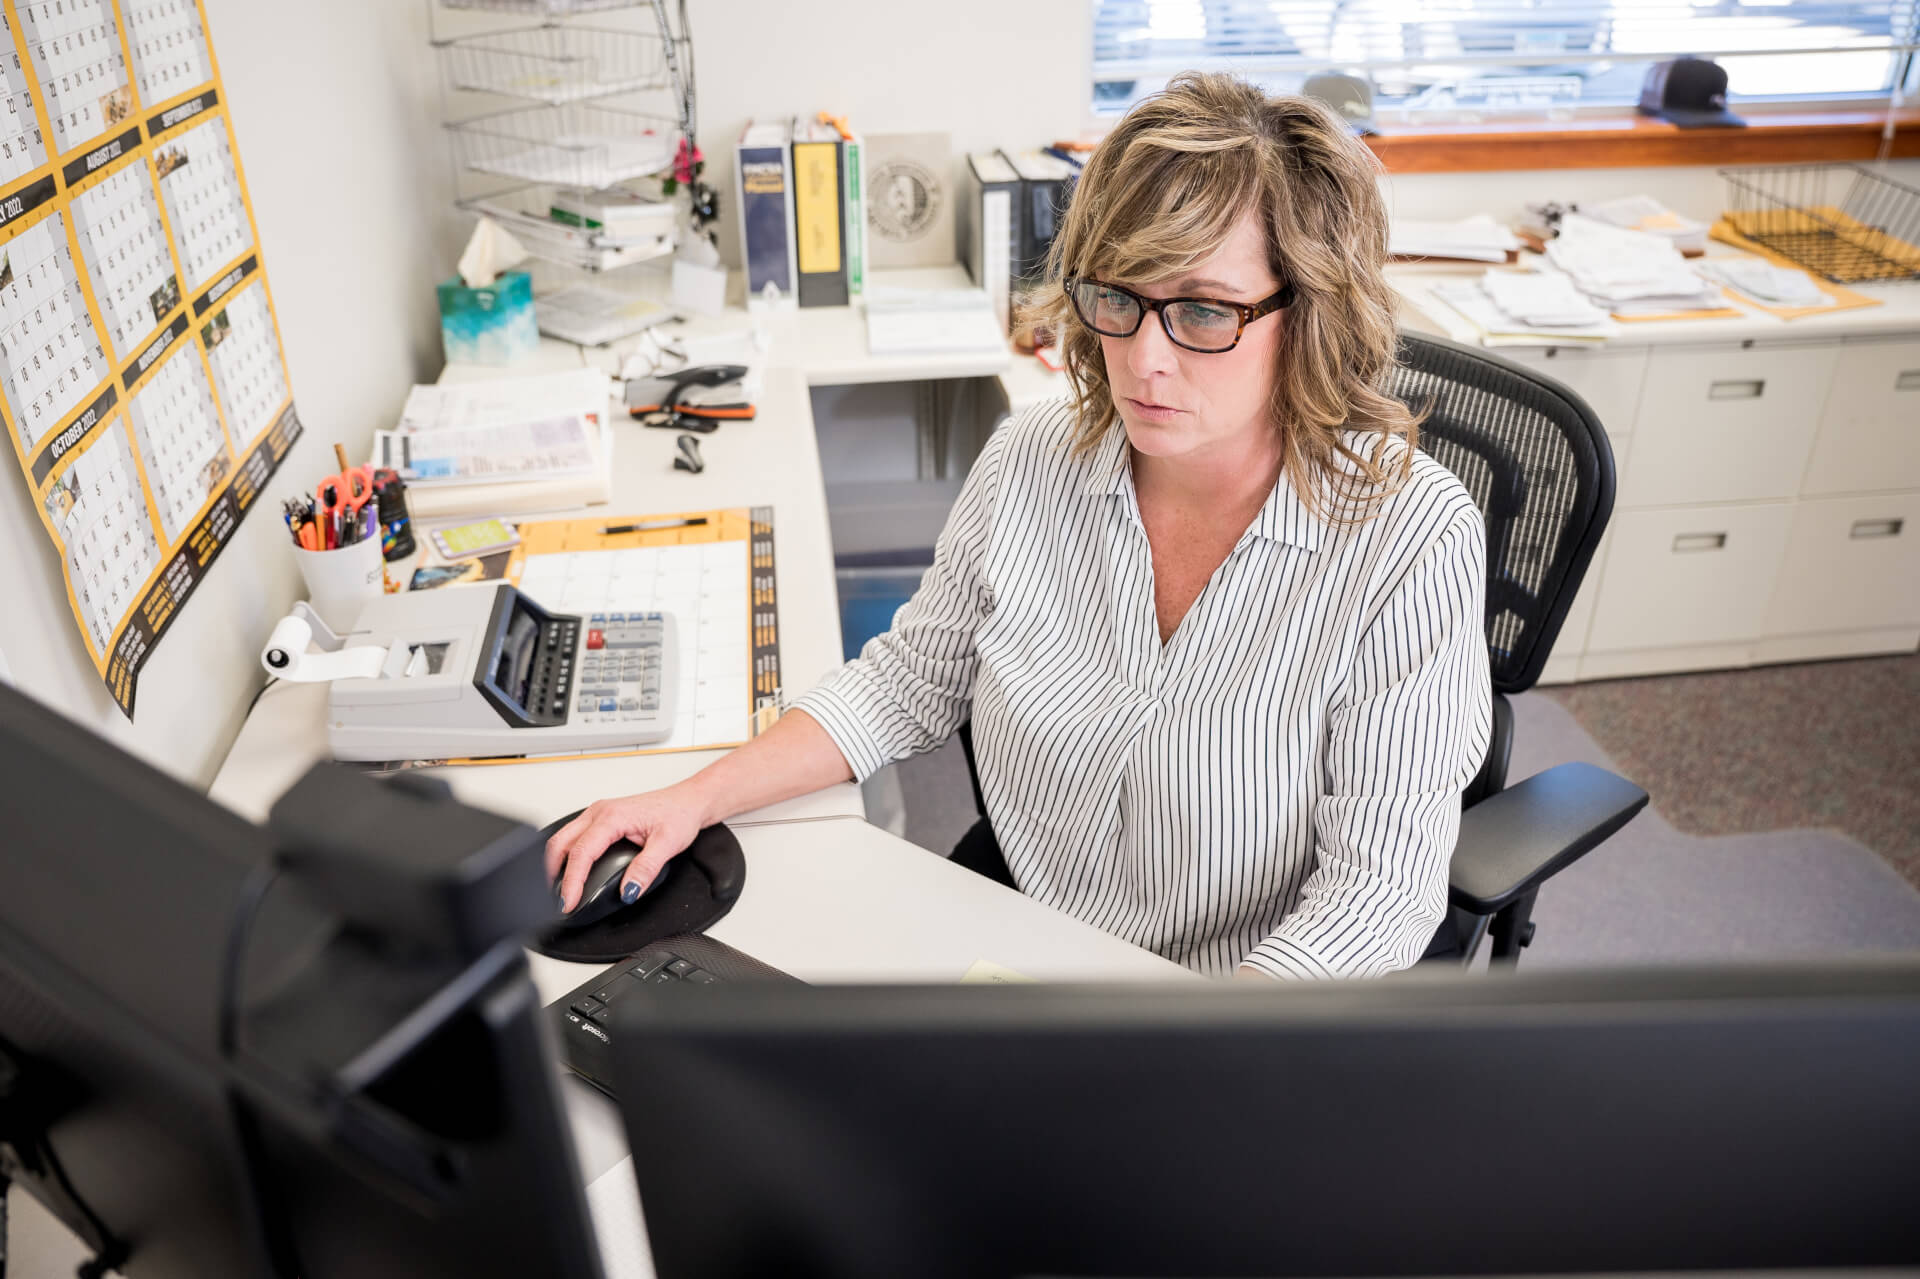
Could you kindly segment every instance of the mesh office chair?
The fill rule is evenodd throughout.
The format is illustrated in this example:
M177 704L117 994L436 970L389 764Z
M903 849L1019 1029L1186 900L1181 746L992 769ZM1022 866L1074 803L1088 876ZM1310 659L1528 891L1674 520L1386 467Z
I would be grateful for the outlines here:
M1423 416L1420 447L1461 479L1484 515L1487 556L1486 624L1493 691L1493 730L1486 760L1463 794L1463 818L1450 872L1450 909L1425 957L1429 961L1465 963L1491 938L1491 961L1512 964L1533 936L1532 909L1541 883L1626 825L1647 803L1646 791L1614 774L1584 762L1561 765L1506 787L1513 732L1509 695L1530 689L1538 679L1611 513L1615 488L1614 462L1607 436L1589 407L1569 387L1484 351L1432 337L1404 334L1388 389ZM983 824L986 819L969 726L959 730Z

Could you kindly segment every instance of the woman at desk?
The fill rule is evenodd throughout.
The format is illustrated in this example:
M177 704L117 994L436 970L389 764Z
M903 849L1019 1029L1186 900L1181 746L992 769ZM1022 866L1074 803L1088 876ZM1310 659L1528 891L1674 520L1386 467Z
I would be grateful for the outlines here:
M1183 77L1130 112L1086 165L1054 249L1052 278L1041 299L1060 333L1073 395L1028 411L995 433L971 471L920 588L891 626L758 739L668 790L597 802L549 842L548 867L571 910L591 863L618 837L644 844L621 887L630 898L707 823L849 779L941 744L971 717L987 818L964 839L954 858L1067 913L1206 974L1281 977L1378 974L1415 963L1443 918L1461 791L1480 766L1490 733L1490 685L1483 631L1484 535L1476 505L1451 473L1414 448L1417 426L1404 405L1377 389L1394 355L1393 306L1382 274L1388 229L1371 154L1320 106L1212 75Z

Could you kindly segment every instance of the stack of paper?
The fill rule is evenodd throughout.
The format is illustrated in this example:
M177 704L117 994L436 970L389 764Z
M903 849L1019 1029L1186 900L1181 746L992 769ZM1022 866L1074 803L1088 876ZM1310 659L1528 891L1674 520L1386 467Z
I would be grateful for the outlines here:
M1489 271L1482 278L1481 285L1488 296L1505 314L1531 327L1575 327L1599 323L1607 314L1583 297L1567 276L1554 272L1534 272L1524 273Z
M1782 307L1824 306L1832 302L1831 297L1814 282L1805 271L1775 266L1758 258L1712 258L1698 267L1702 273L1763 304Z
M1583 204L1578 207L1581 213L1614 226L1643 232L1664 238L1683 254L1704 254L1709 227L1705 224L1685 217L1667 208L1649 196L1636 195L1595 204Z
M584 346L604 345L661 322L677 318L673 311L658 302L592 285L578 284L535 299L535 313L540 330L552 336Z
M1006 351L1007 341L1000 327L991 297L982 289L919 289L869 286L864 296L870 354L992 353Z
M604 373L588 370L413 388L395 430L375 432L374 464L398 470L408 479L410 508L416 517L539 510L606 501L610 487L611 439L608 415L610 384Z
M1559 273L1543 272L1532 275L1489 271L1483 280L1444 281L1431 287L1433 295L1474 324L1486 346L1552 345L1573 342L1601 342L1619 331L1605 313L1587 303ZM1534 317L1530 320L1505 310L1494 298L1496 292L1506 297L1509 304ZM1497 276L1521 282L1516 286L1492 282Z
M1449 222L1395 218L1391 224L1389 254L1395 257L1448 259L1496 263L1505 262L1521 248L1521 242L1508 230L1486 214Z
M1562 219L1558 236L1547 244L1548 260L1572 277L1573 283L1596 304L1621 317L1724 309L1726 300L1718 287L1699 277L1669 240L1654 234L1620 228L1584 215L1570 213Z

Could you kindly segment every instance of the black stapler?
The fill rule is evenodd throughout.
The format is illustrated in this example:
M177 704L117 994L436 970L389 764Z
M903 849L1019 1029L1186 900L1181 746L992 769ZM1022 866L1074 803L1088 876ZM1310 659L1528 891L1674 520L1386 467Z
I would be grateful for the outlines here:
M745 398L744 380L748 371L744 365L718 364L691 367L654 377L629 380L626 384L626 401L630 415L644 426L710 433L724 421L752 419L757 414L754 405Z

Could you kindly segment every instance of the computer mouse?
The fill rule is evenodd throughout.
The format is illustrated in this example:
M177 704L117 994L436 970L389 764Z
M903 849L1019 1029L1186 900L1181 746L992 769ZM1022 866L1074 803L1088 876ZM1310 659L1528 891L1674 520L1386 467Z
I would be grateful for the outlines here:
M633 860L641 851L640 846L622 838L610 846L590 868L579 902L574 911L562 916L561 920L568 929L583 928L600 921L626 906L634 906L659 890L671 877L678 858L669 861L632 903L624 902L621 895L625 873Z
M622 958L663 937L702 930L728 913L744 888L745 857L737 839L723 823L702 829L685 851L673 858L633 904L619 901L620 882L640 848L627 840L617 841L590 867L579 907L571 914L556 914L532 945L541 953L572 962L609 963ZM579 816L579 809L550 823L541 833L548 840Z

